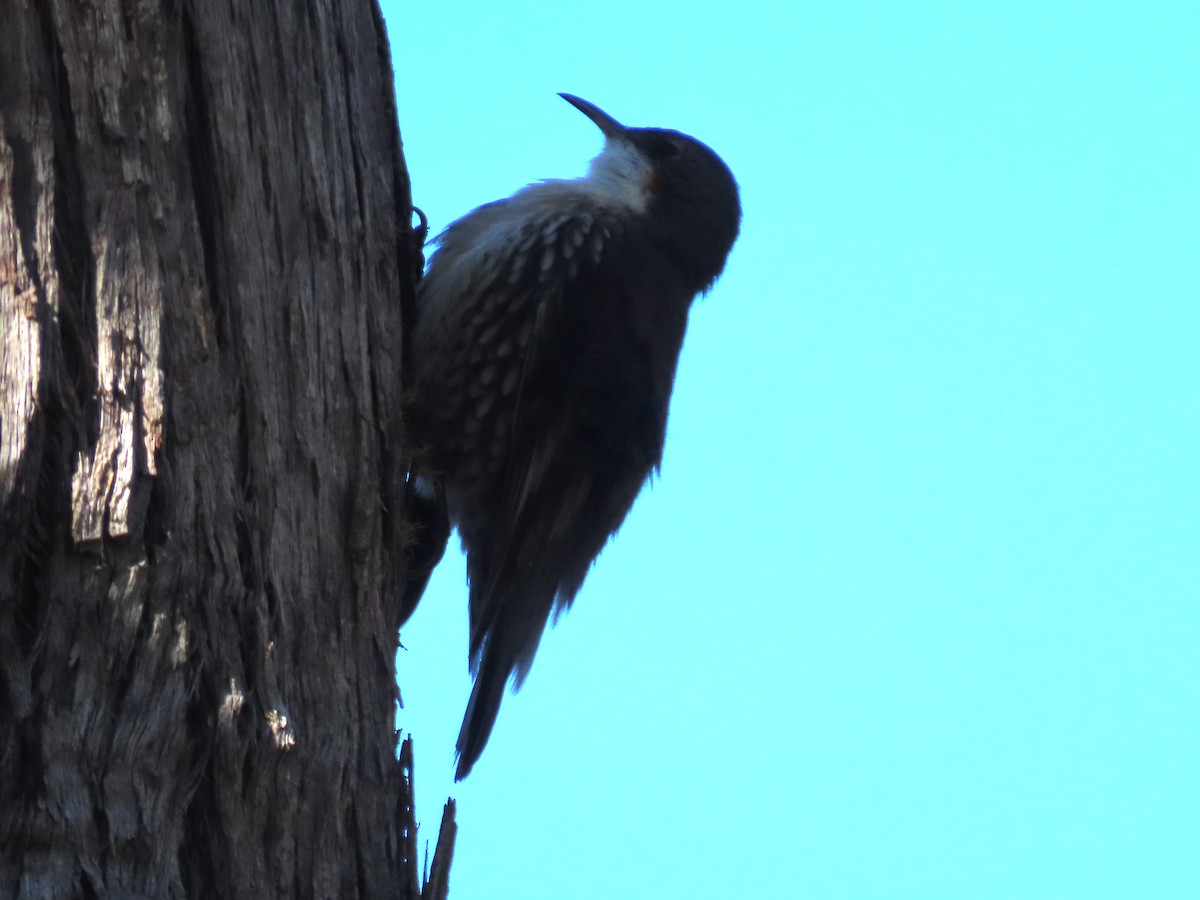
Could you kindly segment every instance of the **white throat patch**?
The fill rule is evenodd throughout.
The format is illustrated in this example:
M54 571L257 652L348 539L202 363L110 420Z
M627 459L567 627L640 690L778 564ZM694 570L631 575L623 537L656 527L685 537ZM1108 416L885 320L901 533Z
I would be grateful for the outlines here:
M613 204L626 207L638 213L644 212L650 200L650 183L653 172L653 165L629 143L621 140L609 140L600 154L592 160L587 175L579 180L586 189Z

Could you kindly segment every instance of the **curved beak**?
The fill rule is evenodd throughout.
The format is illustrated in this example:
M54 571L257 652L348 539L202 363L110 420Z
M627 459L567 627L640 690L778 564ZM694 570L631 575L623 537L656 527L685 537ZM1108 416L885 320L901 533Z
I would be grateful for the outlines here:
M606 138L617 138L623 135L627 128L593 104L577 96L566 93L559 93L559 96L574 106L592 121L602 132Z

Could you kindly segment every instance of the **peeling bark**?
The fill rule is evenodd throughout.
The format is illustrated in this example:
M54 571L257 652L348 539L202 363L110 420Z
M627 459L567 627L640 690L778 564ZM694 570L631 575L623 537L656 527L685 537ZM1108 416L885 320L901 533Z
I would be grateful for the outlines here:
M392 93L390 59L381 16L372 0L316 0L303 4L202 0L0 0L0 810L0 897L420 897L411 796L411 747L396 757L394 657L405 601L405 439L400 409L403 317L421 266ZM450 806L433 868L443 882L454 837ZM431 879L425 896L446 896Z

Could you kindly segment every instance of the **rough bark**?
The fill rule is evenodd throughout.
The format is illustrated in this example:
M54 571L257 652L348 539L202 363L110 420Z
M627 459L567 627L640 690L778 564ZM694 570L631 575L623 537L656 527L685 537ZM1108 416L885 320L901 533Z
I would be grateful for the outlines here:
M421 261L396 121L386 34L374 0L156 0L0 0L0 839L0 897L415 897L420 893L411 797L411 746L397 759L394 656L405 600L405 450L401 409L402 320ZM449 847L433 869L443 875L425 894L443 896Z

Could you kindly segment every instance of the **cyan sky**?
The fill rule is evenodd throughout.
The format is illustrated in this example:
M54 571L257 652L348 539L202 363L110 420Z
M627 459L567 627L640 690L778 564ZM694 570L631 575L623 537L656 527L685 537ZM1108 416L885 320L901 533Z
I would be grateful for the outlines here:
M722 154L740 181L746 218L723 280L694 310L677 382L663 472L594 569L573 609L545 639L523 692L507 697L486 753L466 783L452 785L454 742L469 691L465 575L460 555L451 551L402 637L400 727L415 734L418 809L430 840L446 795L458 798L460 832L451 881L454 898L1200 898L1200 4L1185 2L612 3L385 3L413 196L437 231L469 209L541 178L580 175L601 144L599 131L554 93L576 92L626 122L691 132Z

